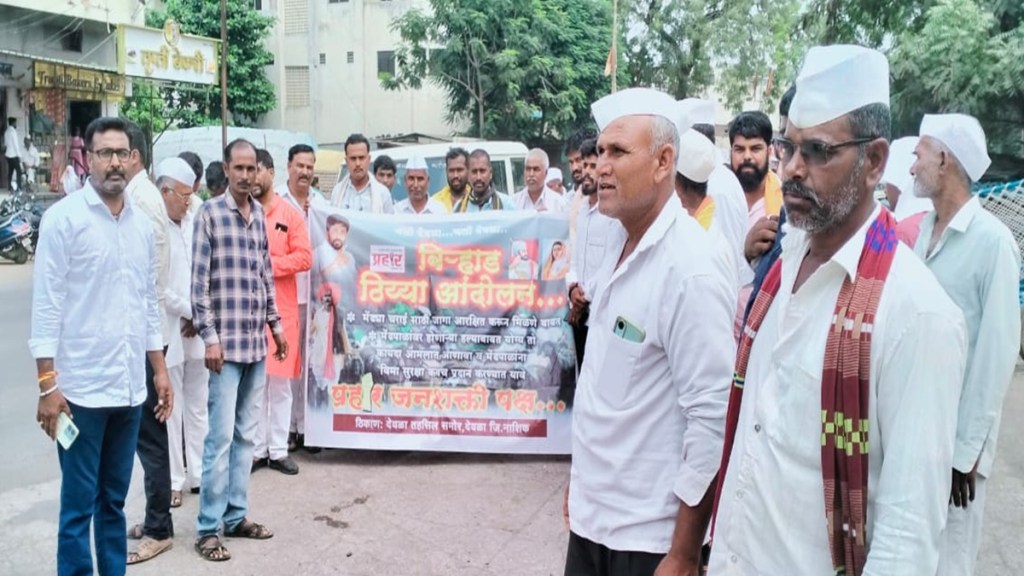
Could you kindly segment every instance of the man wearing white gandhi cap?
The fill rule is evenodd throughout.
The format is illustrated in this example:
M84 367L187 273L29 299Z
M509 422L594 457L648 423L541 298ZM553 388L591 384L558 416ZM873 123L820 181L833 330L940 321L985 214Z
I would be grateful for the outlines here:
M924 115L915 154L917 158L911 170L915 178L914 194L930 199L935 209L923 218L915 250L966 316L968 335L967 367L960 400L953 457L949 517L942 539L938 576L966 576L973 575L981 538L987 479L992 470L1003 402L1016 365L1021 327L1018 309L1019 250L1010 230L995 216L983 209L978 198L971 195L971 183L979 180L990 164L983 130L975 118L960 114Z
M429 197L429 169L423 156L415 155L408 159L405 166L404 182L409 196L395 205L395 213L420 215L431 214L447 214L448 210L439 202Z
M734 295L714 262L712 242L696 221L686 215L673 187L679 138L674 122L675 101L664 93L647 89L628 89L594 102L592 111L599 128L597 172L600 213L620 221L626 233L608 241L605 264L595 278L587 343L573 410L573 459L567 497L567 514L571 531L565 570L566 576L589 575L696 574L709 516L714 477L718 469L724 415L734 347L731 332Z
M957 406L966 352L964 317L918 258L896 238L896 222L891 213L874 202L873 194L886 165L890 127L888 63L882 53L856 46L812 47L799 74L785 137L781 139L784 202L791 227L782 241L782 255L765 278L742 332L729 407L708 574L819 576L826 573L853 576L932 575L938 562L940 534L946 520Z

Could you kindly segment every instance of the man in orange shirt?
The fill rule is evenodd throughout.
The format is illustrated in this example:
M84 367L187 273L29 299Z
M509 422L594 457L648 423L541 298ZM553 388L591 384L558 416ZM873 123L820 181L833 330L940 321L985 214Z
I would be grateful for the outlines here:
M292 350L300 350L301 337L296 276L311 269L312 251L304 216L291 203L281 198L274 190L274 169L272 156L261 148L257 153L257 176L252 195L262 205L266 221L266 230L274 279L275 295L285 339ZM287 445L292 407L292 381L301 377L302 354L291 354L282 361L268 357L266 365L267 383L263 406L257 420L256 443L252 470L267 466L290 476L299 473L298 465L288 456ZM273 338L268 330L268 339Z

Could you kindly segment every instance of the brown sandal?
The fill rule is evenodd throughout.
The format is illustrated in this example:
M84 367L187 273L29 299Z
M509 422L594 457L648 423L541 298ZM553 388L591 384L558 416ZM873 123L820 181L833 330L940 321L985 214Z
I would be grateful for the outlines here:
M232 531L225 530L225 536L235 538L241 538L261 540L269 539L273 537L273 532L265 526L244 518Z
M231 559L231 554L223 545L217 535L208 535L197 540L195 544L195 550L203 559L214 562L219 562L226 561Z
M173 547L173 542L171 538L163 540L158 540L148 537L143 539L136 550L128 554L127 563L129 565L140 563L151 559Z
M171 490L170 505L171 508L176 508L182 506L182 491L176 490Z

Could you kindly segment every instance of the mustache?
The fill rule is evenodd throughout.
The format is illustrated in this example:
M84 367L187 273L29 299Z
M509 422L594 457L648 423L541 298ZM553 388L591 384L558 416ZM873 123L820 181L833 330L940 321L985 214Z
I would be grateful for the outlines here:
M802 184L801 182L794 180L788 180L783 183L782 188L783 194L794 197L811 201L818 207L824 206L817 193L811 188Z

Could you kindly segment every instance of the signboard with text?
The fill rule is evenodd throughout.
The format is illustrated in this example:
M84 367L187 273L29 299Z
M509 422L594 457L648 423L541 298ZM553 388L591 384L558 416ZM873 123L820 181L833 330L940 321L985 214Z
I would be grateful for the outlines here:
M158 80L211 85L218 80L219 52L219 40L182 34L174 20L168 20L163 30L125 25L118 26L118 68L124 75Z
M310 208L309 229L314 253L308 313L306 439L308 445L353 448L515 453L570 453L570 410L575 387L575 356L571 330L566 321L567 307L565 275L568 270L568 223L563 217L510 212L433 216L376 215Z
M125 95L125 84L124 77L115 73L102 71L62 64L36 61L33 65L34 87L38 89L56 89L65 90L69 98L87 100L120 99Z

